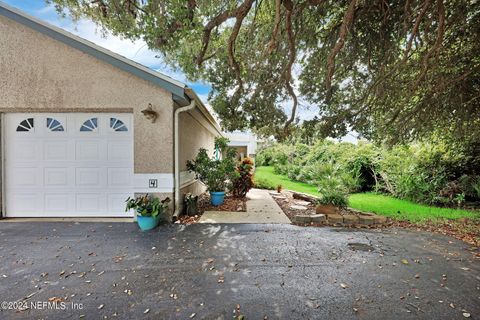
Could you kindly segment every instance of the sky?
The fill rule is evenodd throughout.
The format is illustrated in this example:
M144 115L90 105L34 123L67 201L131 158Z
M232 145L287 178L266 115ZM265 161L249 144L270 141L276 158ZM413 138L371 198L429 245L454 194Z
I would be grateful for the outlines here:
M83 38L154 70L162 73L186 84L194 90L206 106L211 110L207 100L208 94L212 87L208 83L198 82L190 82L181 71L175 71L170 68L160 59L156 57L157 53L151 50L149 50L145 42L141 40L133 41L109 34L105 34L99 30L93 21L84 19L74 22L68 17L63 17L57 13L53 5L49 5L43 0L0 0L9 5L17 8L35 17ZM317 113L314 107L310 106L305 102L300 104L297 116L302 120L307 120L313 118ZM346 141L355 142L354 134L350 134L341 140ZM287 102L282 105L288 115L292 106Z

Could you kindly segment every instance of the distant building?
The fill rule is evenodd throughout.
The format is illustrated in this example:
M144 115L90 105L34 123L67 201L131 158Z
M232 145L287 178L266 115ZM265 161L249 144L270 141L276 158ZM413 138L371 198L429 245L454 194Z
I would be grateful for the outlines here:
M237 155L238 161L248 156L253 159L255 158L257 146L257 136L249 132L233 131L235 132L227 132L223 135L230 140L229 145L237 150Z

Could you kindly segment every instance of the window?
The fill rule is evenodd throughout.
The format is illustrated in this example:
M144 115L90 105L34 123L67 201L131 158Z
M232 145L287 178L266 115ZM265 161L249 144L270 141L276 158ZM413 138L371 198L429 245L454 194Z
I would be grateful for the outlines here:
M50 131L58 132L62 132L65 131L63 125L57 120L56 119L47 117L46 121L46 125L49 130L50 128Z
M21 121L16 130L18 132L28 132L33 130L34 126L34 119L32 118L28 118L22 121Z
M110 118L110 128L114 130L115 131L121 132L125 132L129 130L127 128L123 121L122 121L116 118Z
M85 121L82 125L80 129L81 132L87 132L96 131L96 130L98 126L98 119L96 118L92 118L90 119Z

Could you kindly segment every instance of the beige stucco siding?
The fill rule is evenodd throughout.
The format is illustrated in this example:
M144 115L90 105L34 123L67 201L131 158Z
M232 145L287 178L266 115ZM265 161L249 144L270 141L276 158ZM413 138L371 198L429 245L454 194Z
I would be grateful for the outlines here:
M180 171L186 170L186 164L187 160L194 159L200 148L205 148L211 156L214 150L214 143L215 135L213 131L213 127L204 120L199 112L196 109L192 111L180 113L179 118L179 157Z
M82 52L0 15L0 112L134 112L134 139L135 173L173 173L173 102L171 93L156 85L117 68L92 56ZM158 113L157 121L152 124L139 112L147 107L150 102Z
M187 112L180 113L179 124L179 163L180 171L182 172L181 177L189 177L181 181L182 187L180 191L181 195L181 199L183 199L184 194L189 192L195 195L197 195L205 191L205 186L198 181L191 183L191 175L185 174L187 161L195 158L200 148L205 148L211 156L214 149L214 139L218 134L197 109Z

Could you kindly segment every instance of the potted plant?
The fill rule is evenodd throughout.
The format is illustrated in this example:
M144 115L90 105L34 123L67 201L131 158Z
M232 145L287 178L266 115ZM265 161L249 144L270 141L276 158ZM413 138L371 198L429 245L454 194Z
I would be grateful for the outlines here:
M163 200L148 194L134 198L129 197L126 201L126 212L132 209L137 212L137 222L141 230L149 230L155 228L158 224L162 215L167 211L169 204L170 200L168 197Z
M320 197L316 209L316 213L321 214L330 215L338 213L338 209L346 207L348 204L348 192L342 182L338 177L334 176L327 176L319 181L319 189Z
M195 159L191 161L187 161L187 168L190 172L194 172L197 179L198 179L205 185L210 193L212 205L217 206L223 204L226 190L230 189L232 183L237 177L238 173L236 169L235 157L236 153L234 149L227 146L229 140L220 136L215 139L215 148L214 155L210 158L206 149L202 148L199 151Z
M282 191L282 185L280 184L278 184L276 188L277 193L281 193Z
M186 193L184 198L185 212L185 214L189 216L193 216L197 214L198 212L198 196L194 196L190 193Z

